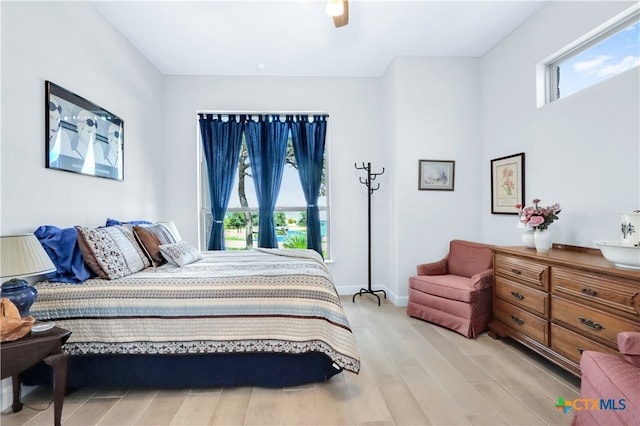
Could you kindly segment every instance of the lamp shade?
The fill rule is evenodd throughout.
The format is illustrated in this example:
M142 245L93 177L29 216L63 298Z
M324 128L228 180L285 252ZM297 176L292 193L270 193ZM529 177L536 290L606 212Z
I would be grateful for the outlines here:
M44 274L55 271L55 266L38 240L33 234L23 234L25 235L7 236L0 237L0 277L4 278L23 277Z

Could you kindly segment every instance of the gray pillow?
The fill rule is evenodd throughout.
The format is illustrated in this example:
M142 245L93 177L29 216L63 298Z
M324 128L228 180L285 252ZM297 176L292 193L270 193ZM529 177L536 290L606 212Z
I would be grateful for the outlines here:
M181 241L173 244L160 245L159 248L162 255L168 262L176 266L183 266L194 262L198 260L202 259L202 254L196 249L185 241Z

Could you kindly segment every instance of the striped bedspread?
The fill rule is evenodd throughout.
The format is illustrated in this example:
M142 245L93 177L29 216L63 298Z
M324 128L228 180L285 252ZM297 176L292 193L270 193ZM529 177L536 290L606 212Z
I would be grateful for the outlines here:
M321 257L311 250L256 249L251 251L205 252L203 260L181 267L166 265L156 268L148 268L129 276L113 280L91 279L79 284L44 282L36 284L39 296L29 312L38 320L53 321L59 326L73 331L64 349L70 354L176 354L254 352L302 353L316 351L328 355L340 368L357 373L360 367L357 346L330 275Z

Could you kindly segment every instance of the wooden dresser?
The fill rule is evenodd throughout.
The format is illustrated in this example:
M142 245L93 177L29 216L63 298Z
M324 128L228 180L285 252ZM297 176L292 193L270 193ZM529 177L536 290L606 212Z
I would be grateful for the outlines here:
M579 363L582 350L593 350L617 354L617 333L624 331L640 331L640 271L615 267L612 263L603 258L599 250L595 249L555 244L548 253L538 254L535 250L522 247L496 247L494 251L494 320L489 324L490 334L494 338L508 336L530 348L576 375L580 376Z

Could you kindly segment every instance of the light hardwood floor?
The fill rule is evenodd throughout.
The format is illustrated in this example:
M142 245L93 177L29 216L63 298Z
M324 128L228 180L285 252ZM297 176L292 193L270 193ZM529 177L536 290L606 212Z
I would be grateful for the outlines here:
M316 425L569 425L572 417L553 407L559 396L569 399L579 398L579 380L508 339L494 340L485 333L472 341L448 330L407 316L405 309L384 301L380 308L372 296L362 296L353 304L350 297L343 297L342 301L358 343L362 364L360 375L345 372L335 376L328 382L278 390L257 388L163 390L82 389L67 396L64 403L62 425ZM53 421L53 405L46 408L51 398L50 389L38 388L23 399L30 406L15 414L5 411L0 418L1 425L51 425Z

